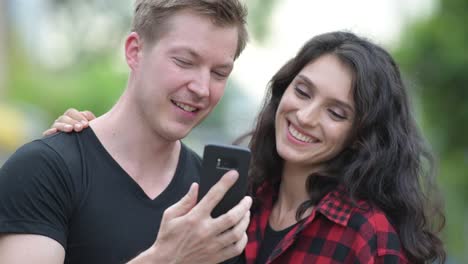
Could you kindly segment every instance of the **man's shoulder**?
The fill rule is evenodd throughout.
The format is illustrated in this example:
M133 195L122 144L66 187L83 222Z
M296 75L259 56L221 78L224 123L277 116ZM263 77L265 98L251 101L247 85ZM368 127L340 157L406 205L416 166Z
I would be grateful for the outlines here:
M75 207L82 198L84 180L80 177L81 173L81 160L69 161L57 146L63 140L55 142L58 138L63 137L58 135L32 141L20 147L4 164L0 169L0 204L1 218L9 224L5 225L0 224L0 233L15 233L44 235L57 241L65 247L66 243L67 222L70 218Z
M10 158L25 160L34 159L41 159L54 157L58 154L58 150L63 149L66 145L70 145L70 144L65 143L71 139L63 140L63 139L68 137L64 135L66 134L58 133L53 135L38 139L28 142L21 146L12 154Z
M44 160L48 160L52 159L56 157L55 151L42 141L39 139L27 143L18 148L10 157L5 164L14 163L25 164L32 165L32 162L36 161L43 162Z
M66 133L61 132L48 136L46 136L38 140L51 149L55 152L66 161L75 161L84 159L85 152L91 149L101 149L97 146L100 144L93 131L89 128L87 128L80 132L76 132Z
M80 156L79 145L77 142L77 135L62 133L58 133L53 135L31 141L18 148L10 157L4 165L13 165L9 167L18 167L15 165L21 165L25 167L25 170L28 166L32 169L47 166L58 167L69 167L69 165L81 161Z
M60 132L55 134L43 137L43 138L36 140L37 141L60 153L65 151L69 152L74 150L74 148L78 148L79 147L78 142L79 139L84 137L85 135L76 132L68 133L67 133Z
M11 167L17 167L17 165L26 164L32 169L35 168L62 168L62 170L80 172L83 159L83 142L86 136L79 133L56 133L56 134L37 139L23 145L15 151L5 164L11 164Z

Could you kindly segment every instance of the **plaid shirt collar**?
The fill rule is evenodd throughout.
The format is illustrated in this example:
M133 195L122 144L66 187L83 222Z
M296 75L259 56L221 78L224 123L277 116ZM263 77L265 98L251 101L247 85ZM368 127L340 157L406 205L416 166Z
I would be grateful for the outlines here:
M301 221L292 229L291 229L272 253L269 260L272 260L290 247L301 231L305 228L316 218L316 214L319 213L323 215L338 225L347 226L349 220L351 216L352 208L355 208L351 200L346 196L344 187L338 186L337 188L325 195L313 209L310 215ZM255 229L256 241L261 241L265 234L264 233L268 224L268 220L273 207L273 203L277 196L277 194L269 184L264 184L257 192L257 197L262 200L260 218L257 218L258 221L250 226L249 229ZM245 252L248 260L250 256L256 256L258 248L256 247L246 247ZM369 207L364 201L357 201L356 205L364 209Z
M330 192L323 198L319 202L316 207L318 212L319 212L330 220L338 224L346 227L351 216L352 209L356 207L356 205L362 209L368 209L369 205L363 201L357 201L354 203L346 193L344 187L340 186L334 190Z
M314 218L316 212L320 213L335 223L346 227L351 215L352 208L356 207L351 199L345 194L346 192L343 186L338 186L338 187L324 196L313 209L313 213L304 220L302 221L305 226ZM269 214L271 213L273 207L273 203L277 196L277 194L269 184L265 184L258 190L257 195L262 201L262 209ZM365 201L357 201L356 205L366 210L369 206Z

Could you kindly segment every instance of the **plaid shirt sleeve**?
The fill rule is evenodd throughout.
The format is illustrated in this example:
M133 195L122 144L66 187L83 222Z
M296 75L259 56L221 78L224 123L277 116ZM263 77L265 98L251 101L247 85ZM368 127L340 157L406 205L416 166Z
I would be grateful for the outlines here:
M380 210L371 206L362 200L358 202L359 208L353 205L341 192L337 190L330 193L321 200L313 210L310 216L303 220L297 225L283 238L270 255L267 263L275 264L280 263L284 264L291 263L377 263L409 263L400 242L398 234L385 214ZM247 232L249 240L245 250L246 263L254 264L264 233L272 207L272 201L270 200L254 213ZM273 193L264 193L269 197L273 197Z

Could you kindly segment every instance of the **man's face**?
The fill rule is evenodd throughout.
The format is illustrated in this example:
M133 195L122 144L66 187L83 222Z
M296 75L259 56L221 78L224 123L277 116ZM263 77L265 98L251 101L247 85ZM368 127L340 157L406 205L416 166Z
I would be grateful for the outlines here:
M168 30L152 46L145 46L138 56L139 60L138 65L134 70L136 88L132 92L136 102L136 106L143 118L142 122L146 122L157 136L164 140L173 141L183 138L211 112L222 97L227 80L232 70L237 46L238 36L237 27L221 27L213 24L210 19L187 11L181 11L170 18Z

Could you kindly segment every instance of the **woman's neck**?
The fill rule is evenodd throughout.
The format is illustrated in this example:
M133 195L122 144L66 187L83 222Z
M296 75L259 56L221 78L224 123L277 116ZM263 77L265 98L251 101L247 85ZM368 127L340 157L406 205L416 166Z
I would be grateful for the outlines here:
M278 197L273 207L272 213L269 220L273 229L280 230L292 225L296 223L296 212L301 204L309 199L309 195L306 188L307 179L312 172L310 168L305 169L305 168L292 164L285 163L283 169L279 190ZM312 210L310 209L302 216L304 217L308 216Z

